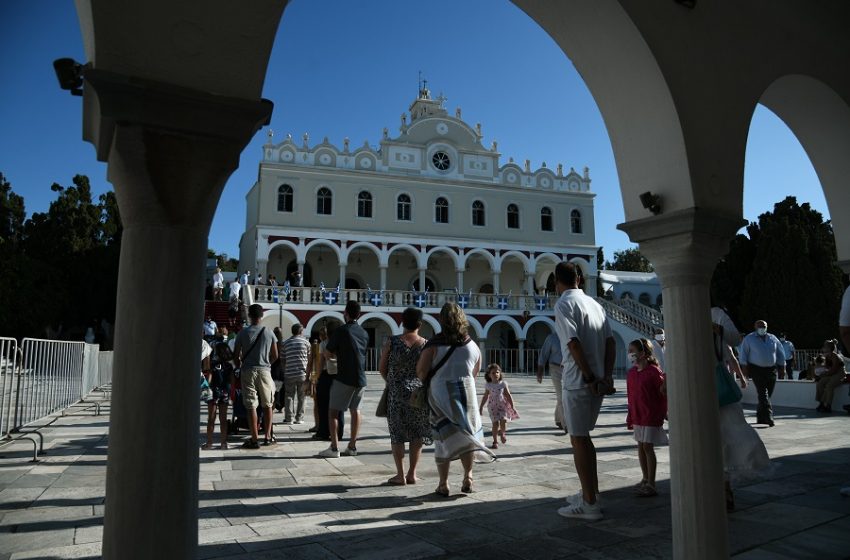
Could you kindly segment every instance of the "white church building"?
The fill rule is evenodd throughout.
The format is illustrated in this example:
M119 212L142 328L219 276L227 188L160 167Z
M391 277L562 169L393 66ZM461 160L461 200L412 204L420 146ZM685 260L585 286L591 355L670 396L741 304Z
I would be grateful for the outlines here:
M270 325L302 323L309 334L329 322L341 321L343 303L355 298L364 306L361 322L370 334L370 345L379 348L384 337L401 332L400 316L405 306L421 306L425 314L424 337L438 328L436 317L444 301L456 301L464 307L472 327L471 335L487 350L510 349L523 356L523 350L538 348L553 327L554 266L563 259L577 263L585 274L587 289L595 293L597 272L594 227L594 196L587 167L580 173L544 163L532 170L530 162L501 161L496 142L485 148L480 123L472 127L463 120L459 108L449 116L441 96L433 100L427 88L423 87L401 119L398 135L392 136L386 127L379 145L352 147L346 137L340 149L326 139L312 146L306 133L298 143L290 137L276 144L271 134L264 147L257 180L247 194L247 224L240 242L240 267L262 274L263 286L253 290L256 301L267 307L266 322ZM281 285L290 280L290 290L268 286L270 275ZM295 287L298 273L304 288Z

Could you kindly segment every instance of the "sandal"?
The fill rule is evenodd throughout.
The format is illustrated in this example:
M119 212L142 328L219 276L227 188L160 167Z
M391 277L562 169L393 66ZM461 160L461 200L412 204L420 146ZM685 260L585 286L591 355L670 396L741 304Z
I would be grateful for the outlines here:
M212 444L207 443L201 446L201 450L211 450L212 448Z
M498 449L498 443L494 441L492 445L491 444L490 449Z
M267 446L276 444L276 439L273 435L271 438L264 438L262 445Z
M228 443L226 442L222 442L220 448L223 450L227 450L228 448Z
M506 437L503 433L501 436L501 442L502 444L506 444Z
M259 444L257 440L253 440L249 439L242 443L241 448L246 449L259 449Z
M449 497L450 493L448 486L438 486L435 490L435 494L438 495L442 497Z
M640 497L653 497L659 495L655 487L647 483L642 488L638 490L637 495Z
M407 483L403 477L396 476L391 478L386 482L390 485L403 486Z
M468 494L473 492L472 481L473 483L472 477L468 477L463 479L463 484L461 490L461 492Z

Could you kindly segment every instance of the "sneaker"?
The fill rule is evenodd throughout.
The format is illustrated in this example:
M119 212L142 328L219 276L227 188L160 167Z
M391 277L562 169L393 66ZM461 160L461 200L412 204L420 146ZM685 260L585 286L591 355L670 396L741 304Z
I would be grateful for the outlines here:
M330 447L318 453L318 457L329 458L340 458L340 452Z
M581 505L583 502L583 493L580 491L575 494L568 496L566 499L566 503L571 506L574 505ZM599 506L600 512L602 509L602 502L600 494L596 494L596 503L593 505Z
M304 423L303 420L302 420L299 419L294 421L294 424L302 424Z
M582 500L582 503L578 505L570 505L559 508L556 512L563 517L577 519L583 519L593 521L602 520L603 516L601 508L599 504L588 504Z
M356 456L357 452L356 448L354 448L346 447L341 453L341 455L346 456Z

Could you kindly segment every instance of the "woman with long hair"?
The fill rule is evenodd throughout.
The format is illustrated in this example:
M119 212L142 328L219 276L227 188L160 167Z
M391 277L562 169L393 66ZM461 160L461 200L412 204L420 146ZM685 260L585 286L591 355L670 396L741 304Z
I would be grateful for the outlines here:
M468 335L469 326L463 310L455 303L448 302L441 308L439 320L443 331L428 342L422 352L417 365L417 375L428 388L428 403L435 447L434 455L439 475L439 482L435 492L441 496L449 496L448 474L451 461L460 459L463 466L464 473L461 491L468 494L473 491L472 469L475 453L492 460L496 457L484 444L481 417L476 405L477 399L475 379L480 369L481 357L479 347Z

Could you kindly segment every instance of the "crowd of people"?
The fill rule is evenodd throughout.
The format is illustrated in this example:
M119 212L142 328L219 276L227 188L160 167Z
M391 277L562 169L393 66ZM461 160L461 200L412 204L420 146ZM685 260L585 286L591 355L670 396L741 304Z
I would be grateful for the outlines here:
M243 408L250 436L240 445L247 450L276 444L273 427L273 408L284 409L284 423L303 424L308 396L314 401L312 438L330 442L317 456L328 459L358 455L357 443L362 419L361 406L367 380L365 368L368 334L358 323L360 304L350 300L345 304L344 323L329 333L322 328L317 352L305 337L300 323L292 326L290 338L261 326L263 307L255 304L247 308L248 325L232 338L208 318L204 325L205 340L202 345L202 396L209 408L205 449L212 448L216 417L221 421L221 448L227 448L227 407L238 377L240 395L233 406ZM428 340L419 335L423 311L410 307L402 313L403 334L387 338L382 349L378 370L386 384L377 415L386 417L396 474L386 482L393 486L419 483L417 471L423 447L432 445L439 477L435 494L450 497L449 464L459 459L462 466L461 493L474 492L473 464L495 460L495 450L507 442L507 423L520 417L499 363L483 365L479 348L469 335L469 324L462 308L447 302L439 313L440 333ZM556 390L555 424L569 435L580 488L557 512L564 517L592 520L603 519L595 446L591 437L605 397L614 393L615 340L604 309L582 290L581 268L565 261L555 268L555 283L559 298L555 305L555 332L548 337L539 355L537 379L541 383L547 366ZM655 447L667 444L667 382L664 367L664 332L659 329L653 340L638 338L628 344L629 369L627 373L627 428L633 431L642 477L634 489L639 497L657 496ZM759 397L757 422L774 425L769 397L777 375L792 367L782 338L768 334L766 321L756 321L754 332L742 337L724 309L711 309L718 382L746 387L748 378L755 384ZM771 462L759 435L745 419L738 389L737 396L726 400L719 390L719 416L728 510L735 508L732 481L768 471ZM828 410L840 371L843 380L844 364L836 341L825 341L822 364L815 369L819 407ZM490 416L492 445L485 445L483 417L485 405ZM486 382L482 399L477 399L476 378L483 367ZM841 336L850 335L850 310L846 328L842 322ZM342 446L347 411L349 435Z

